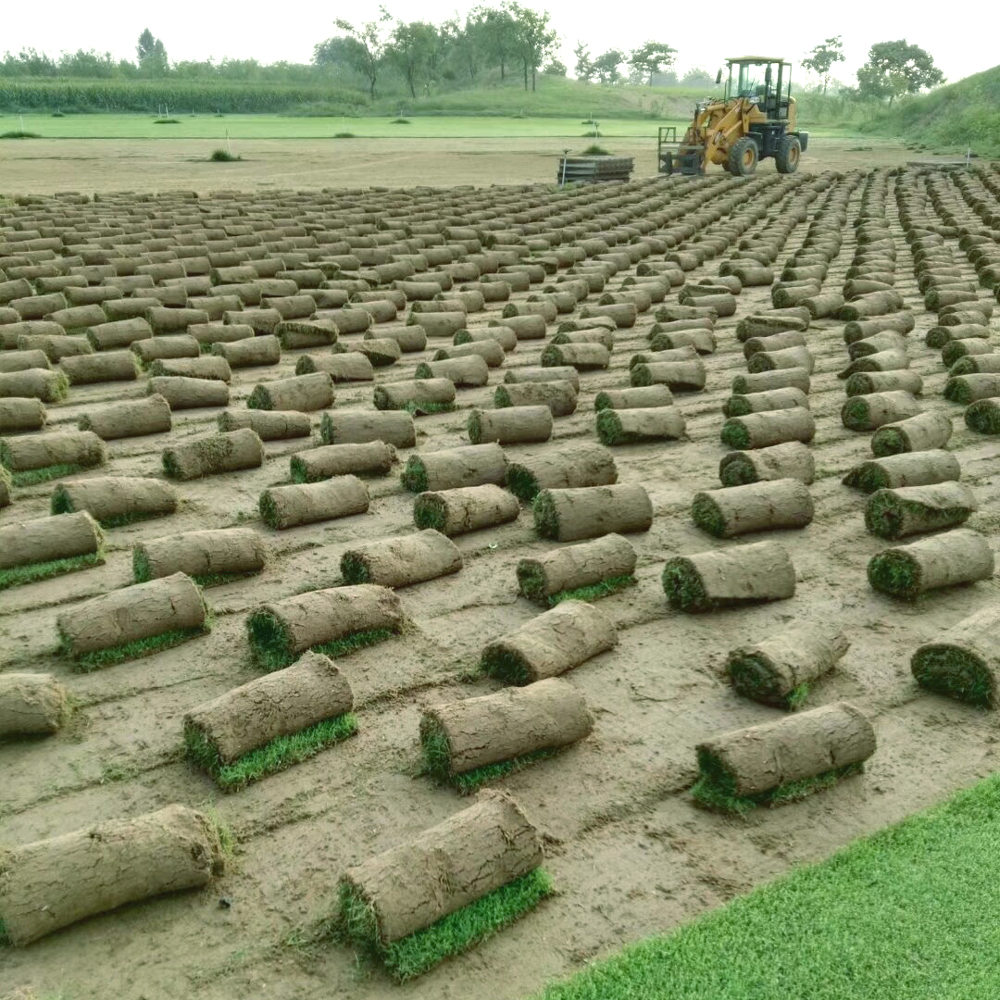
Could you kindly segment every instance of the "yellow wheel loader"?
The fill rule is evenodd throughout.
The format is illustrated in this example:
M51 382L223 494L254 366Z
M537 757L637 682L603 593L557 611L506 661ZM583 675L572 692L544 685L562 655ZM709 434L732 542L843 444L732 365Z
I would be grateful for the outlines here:
M796 101L791 95L791 64L777 58L746 56L727 59L729 73L723 98L706 100L697 104L693 122L678 145L668 142L670 127L661 127L658 139L659 173L704 174L709 164L718 164L735 176L747 176L754 173L759 160L773 156L779 173L793 173L797 169L801 153L807 149L808 133L797 128ZM715 81L721 84L722 70Z

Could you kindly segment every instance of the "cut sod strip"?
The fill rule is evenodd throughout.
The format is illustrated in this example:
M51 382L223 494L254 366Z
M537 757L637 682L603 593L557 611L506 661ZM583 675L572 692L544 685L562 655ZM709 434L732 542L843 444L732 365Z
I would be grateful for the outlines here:
M613 594L636 584L634 573L637 559L634 547L619 534L610 533L594 540L551 550L537 557L528 557L520 560L517 569L519 592L528 599L546 606L554 606L565 600L589 601Z
M199 357L201 347L200 343L193 337L185 335L172 335L152 338L135 342L131 345L131 349L138 359L141 366L147 367L154 361L162 359L189 358Z
M346 351L342 353L327 355L307 355L300 357L296 363L295 372L300 375L316 372L326 372L335 382L374 381L374 369L370 360L359 351Z
M804 332L808 329L811 317L808 309L804 307L793 307L777 310L770 310L743 317L738 323L736 328L737 338L742 344L752 338L790 330Z
M121 350L90 354L86 354L66 357L59 364L72 385L78 385L126 381L134 381L140 376L140 367L136 355L130 350Z
M762 448L793 441L808 444L815 435L815 421L811 412L804 408L760 412L727 419L720 434L722 442L731 448L744 450Z
M558 344L550 342L543 350L540 358L542 367L571 366L581 371L605 369L609 366L611 353L607 347L600 343L572 343Z
M381 411L403 410L413 415L428 414L438 412L449 412L455 408L456 385L450 378L440 377L425 377L412 380L384 383L375 387L373 395L374 406Z
M239 410L228 410L218 415L218 426L220 431L229 432L247 428L255 432L263 440L278 440L309 437L311 430L310 414L297 411Z
M353 475L341 475L321 482L272 487L262 492L259 499L259 507L262 518L269 527L278 530L283 530L312 523L366 513L370 503L368 489L362 481Z
M494 404L497 409L514 408L543 405L549 409L553 417L567 416L575 412L578 404L577 390L571 381L563 379L555 379L551 381L511 381L496 387L494 394Z
M832 785L847 775L858 773L876 748L875 732L868 717L848 702L840 702L763 724L723 734L696 746L700 776L691 791L695 801L704 807L731 813L744 813L760 805L774 806L793 802Z
M249 428L235 431L207 435L164 450L162 454L162 462L165 474L170 478L185 481L212 475L259 467L264 463L265 453L263 443L258 435Z
M309 321L302 319L295 320L289 319L279 323L274 330L282 347L289 350L333 345L337 342L339 330L335 322L328 320L315 320Z
M905 391L915 395L923 394L923 381L917 373L905 369L896 371L855 373L847 380L844 393L848 396L864 395L892 391Z
M290 667L262 676L190 711L184 716L184 739L189 760L209 774L224 791L236 791L257 780L298 763L356 732L357 722L352 712L353 696L349 683L331 659L321 653L307 652Z
M482 358L490 368L502 367L505 360L505 353L503 347L494 340L486 340L467 344L439 349L432 358L435 362L471 356L477 356Z
M0 676L0 740L21 736L49 735L56 732L64 725L70 714L70 706L66 690L54 676L48 674L3 672Z
M614 624L604 613L583 601L567 600L485 647L481 657L481 667L486 674L509 684L523 685L565 673L589 659L613 648L617 643L617 632Z
M324 413L321 422L321 438L324 444L361 444L379 441L397 448L408 448L416 445L416 430L413 416L407 412L375 412L368 410L337 410L332 412Z
M993 605L984 608L942 633L937 640L921 645L911 657L911 671L918 683L926 689L979 707L995 709L1000 701L1000 607Z
M961 475L959 460L953 453L942 450L930 450L896 454L864 462L852 469L842 481L844 485L856 488L865 493L872 493L877 490L926 485L959 480Z
M726 417L742 416L752 413L788 409L799 407L809 408L809 400L807 395L795 387L787 387L762 392L732 395L723 405L723 412Z
M739 395L754 394L759 392L772 391L781 388L796 388L808 395L811 385L810 375L805 369L797 368L780 369L734 376L732 382L732 393Z
M750 532L783 528L802 528L811 523L814 515L814 506L808 486L798 479L787 478L767 481L697 493L693 499L691 511L693 521L698 528L715 537L732 537Z
M50 370L46 368L38 368L0 374L0 397L35 398L45 403L54 404L61 402L66 398L70 383L63 372Z
M400 632L403 626L403 616L399 600L392 590L383 586L359 585L313 591L258 608L247 617L247 628L252 653L257 664L269 671L279 670L294 662L301 654L310 649L333 658L382 641Z
M275 365L279 363L281 358L281 344L275 335L263 335L238 340L230 343L214 343L211 348L213 357L194 359L200 361L215 361L225 363L226 369ZM193 370L177 366L176 362L171 362L168 369L162 371L150 369L151 374L157 375L161 374L194 375L197 370L209 371L213 369L202 368ZM209 375L201 375L195 377L216 377Z
M993 435L1000 434L1000 397L978 400L967 407L964 414L965 423L970 429L979 433Z
M165 536L137 543L133 549L133 569L135 581L141 583L179 573L187 573L199 586L210 587L261 572L266 564L267 555L263 537L252 528L205 529Z
M991 373L987 374L972 374L950 377L945 385L944 395L946 399L966 405L979 400L1000 397L1000 373Z
M333 406L334 392L332 378L326 372L317 372L312 374L304 375L258 384L251 393L247 402L248 408L253 409L309 412Z
M347 941L381 964L394 979L401 981L416 977L445 959L469 949L520 918L551 892L548 876L540 867L543 857L541 839L518 805L506 795L485 791L479 801L413 839L344 872L339 885L340 932Z
M635 387L644 387L658 384L666 386L673 392L698 391L704 389L706 381L706 369L700 357L690 361L656 362L635 364L630 370L630 386Z
M478 387L486 385L489 379L489 367L484 359L476 355L452 359L419 363L416 368L415 375L417 381L442 379L452 382L455 387Z
M548 488L575 488L615 484L618 476L613 453L604 446L585 442L566 446L557 452L550 451L523 457L517 462L510 462L507 469L506 488L523 501L532 501L541 490Z
M13 486L29 486L103 465L107 462L106 448L100 437L89 431L58 431L0 439L0 464L10 472Z
M886 424L893 423L919 415L922 410L920 402L907 391L895 391L850 397L841 408L842 425L847 429L857 431L873 431Z
M796 580L794 567L786 550L775 542L762 542L721 550L714 550L668 559L661 576L664 590L672 607L689 612L706 612L722 607L753 602L787 599L794 595Z
M520 502L507 490L492 484L462 487L434 492L423 492L417 498L414 505L414 522L419 529L434 528L449 537L511 522L517 519L520 513Z
M224 859L218 830L205 815L176 804L130 819L114 820L12 849L4 858L4 876L0 883L0 923L11 943L20 947L82 919L161 894L202 887L223 871Z
M62 514L86 510L105 528L119 527L142 520L170 515L178 509L178 497L174 488L161 480L150 478L99 477L91 479L62 483L55 488L51 500L51 514Z
M960 528L904 545L884 550L869 561L867 572L869 582L874 589L892 596L911 600L928 591L992 578L994 571L994 555L986 538L974 531Z
M171 410L225 406L229 405L230 393L228 384L217 380L200 379L180 376L163 376L148 379L148 394L161 396L167 400Z
M340 569L345 582L349 584L377 584L387 587L403 587L459 572L464 565L461 553L452 541L439 531L427 529L412 534L376 540L345 551L341 558Z
M0 527L0 590L104 564L104 534L96 521L87 511L79 513L40 518Z
M80 417L78 426L81 431L92 431L104 440L108 440L166 432L172 428L171 407L163 396L154 394L141 399L127 401L93 408Z
M486 443L410 455L401 477L401 483L405 489L416 493L488 484L503 485L507 472L507 462L502 448L497 443Z
M881 489L873 493L867 501L865 512L865 524L868 531L878 537L892 540L902 537L956 527L964 523L979 506L973 493L967 486L953 481L930 485Z
M648 531L652 525L653 515L652 503L645 488L637 484L614 484L570 489L545 489L538 493L533 502L534 528L540 537L563 541L572 541L596 537L613 532L618 533L641 532Z
M796 479L808 485L815 480L815 461L812 451L807 445L794 441L755 450L730 452L720 460L719 477L723 486L729 487L788 478Z
M538 443L550 440L553 428L553 413L547 405L525 405L490 410L474 409L470 415L467 426L467 433L474 446L493 441L502 444L527 443Z
M937 411L930 411L905 419L880 426L873 436L870 443L873 454L880 457L908 452L919 452L944 448L952 434L952 420L948 414Z
M594 410L665 407L673 404L673 394L666 385L659 384L650 386L603 390L595 395Z
M588 736L593 729L593 718L582 695L565 680L551 678L523 687L510 687L493 694L435 705L424 710L420 726L420 736L426 770L439 781L450 785L463 794L470 794L485 784L502 778Z
M730 652L727 661L727 671L734 688L740 694L755 701L790 710L798 708L808 697L810 684L833 669L851 646L843 632L811 626L793 626L758 643L740 647Z
M75 669L83 672L153 654L207 632L210 628L209 614L198 585L184 573L177 573L170 576L131 586L88 600L72 611L57 616L61 653L72 659Z
M602 444L609 446L679 440L686 435L686 424L684 416L677 407L671 405L662 407L617 409L609 408L598 410L596 417L596 427L597 435Z
M362 444L333 444L300 452L290 458L290 474L294 483L312 483L344 475L356 475L381 476L389 472L395 459L395 449L379 440Z
M47 418L46 406L37 398L13 398L0 398L0 434L38 430L44 428Z

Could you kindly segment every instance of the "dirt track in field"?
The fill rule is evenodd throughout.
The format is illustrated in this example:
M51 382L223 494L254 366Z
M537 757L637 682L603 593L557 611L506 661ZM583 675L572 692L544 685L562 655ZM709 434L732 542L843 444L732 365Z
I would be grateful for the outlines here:
M214 807L240 841L228 875L205 891L156 900L84 922L19 951L0 951L2 987L82 998L332 997L518 998L629 942L670 928L805 861L820 859L853 839L933 803L997 768L996 724L985 714L918 692L907 666L913 648L999 596L997 580L937 593L910 607L876 595L865 582L866 561L884 545L864 531L862 496L839 484L843 472L869 455L868 435L845 431L840 420L846 352L838 320L816 320L807 335L817 363L809 402L817 419L815 521L805 530L769 533L791 553L800 582L792 600L705 616L687 616L667 608L659 573L668 556L762 540L715 541L695 530L688 513L694 492L717 486L722 408L733 375L746 369L733 329L740 318L768 305L768 289L745 289L734 317L718 321L719 352L706 358L707 391L675 398L687 421L688 441L615 449L620 482L643 483L654 502L653 530L629 537L639 553L638 587L600 602L619 627L620 645L567 675L596 712L596 731L587 741L503 782L543 831L557 895L493 940L400 988L358 966L351 951L332 943L302 947L303 932L329 911L341 869L416 834L460 809L464 800L418 776L417 726L422 705L493 690L488 682L464 680L485 643L527 621L538 609L515 596L517 559L553 547L533 537L530 509L511 525L456 538L467 564L460 574L399 591L412 632L341 660L359 703L359 736L232 796L222 796L181 757L180 720L183 711L254 677L244 634L245 613L260 602L339 583L339 555L352 541L411 531L413 495L403 492L395 474L373 482L370 514L277 533L256 520L257 497L264 487L288 481L288 459L304 442L270 442L264 468L181 484L182 512L110 532L106 566L0 593L0 669L50 670L64 680L81 706L71 729L47 740L0 745L0 844L18 844L174 802ZM726 653L792 622L838 623L853 643L837 671L813 689L810 706L848 697L873 717L880 747L863 775L796 805L733 821L695 809L687 791L695 776L693 746L714 733L777 717L774 711L736 697L721 674ZM77 676L55 657L55 617L85 599L131 583L131 545L142 538L240 522L263 532L275 557L263 575L206 591L216 617L213 633L152 657ZM925 408L950 412L956 429L950 445L982 506L968 523L995 541L1000 514L998 443L965 430L960 408L941 399L945 376L939 353L922 342L935 317L924 311L889 186L889 216L898 248L897 286L918 317L909 341L913 368L923 376ZM554 450L595 439L593 398L600 389L627 385L629 358L647 345L650 312L618 334L609 371L582 373L579 410L556 421L552 442L526 450ZM214 429L216 410L178 411L170 434L110 442L108 475L159 475L162 447ZM459 390L459 411L417 418L419 451L463 445L469 407L490 404L504 368L492 370L489 388ZM143 394L142 385L74 387L66 404L50 407L50 428L70 427L92 404ZM291 374L302 351L289 351L275 367L235 371L231 405L240 408L256 383ZM51 484L18 490L0 525L47 513ZM838 290L855 248L850 227L823 287ZM336 407L370 406L371 384L338 385ZM507 357L505 368L537 364L542 342L529 340ZM430 349L380 371L378 378L408 378ZM797 225L778 257L780 264L801 245L809 222ZM718 273L718 257L686 275L688 283ZM63 161L60 187L88 189L87 174L69 179ZM279 173L283 184L314 186L328 181ZM143 169L133 186L158 187L159 177ZM478 327L503 304L470 318ZM849 220L857 214L860 186L849 204ZM379 160L379 182L394 183Z

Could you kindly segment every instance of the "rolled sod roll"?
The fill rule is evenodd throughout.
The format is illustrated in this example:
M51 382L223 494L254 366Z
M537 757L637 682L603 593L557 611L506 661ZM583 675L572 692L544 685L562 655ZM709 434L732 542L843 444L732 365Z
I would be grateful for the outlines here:
M581 330L557 332L553 337L551 343L557 345L565 345L597 343L610 352L614 346L614 337L613 332L602 327L586 328Z
M373 402L378 411L407 410L415 414L436 412L453 409L456 396L456 383L447 377L419 377L415 379L381 384L375 387L373 395Z
M570 415L577 409L577 391L569 381L557 380L549 382L511 382L496 387L494 394L494 405L499 409L511 407L530 407L543 405L547 407L553 417Z
M697 493L692 502L692 518L696 526L715 537L732 537L750 532L778 528L801 528L811 523L814 515L814 505L808 487L799 479L783 478Z
M339 354L316 356L307 355L299 358L296 364L295 372L300 375L319 371L328 373L334 382L357 381L372 381L374 377L374 368L367 356L357 351L350 351Z
M687 346L693 347L700 354L714 354L717 348L717 342L714 334L711 329L685 329L673 331L657 331L656 326L665 326L658 323L650 333L650 345L653 350L678 349ZM665 324L667 327L673 324Z
M634 548L626 539L614 532L593 540L551 550L537 557L528 557L520 560L516 568L520 594L541 604L558 603L553 598L568 591L594 590L593 597L604 596L633 583L637 558Z
M805 445L795 440L772 446L749 451L736 451L728 453L720 462L719 477L723 486L732 487L765 481L796 479L808 485L815 480L815 463L812 451Z
M857 372L894 371L909 368L910 364L909 356L905 351L897 350L885 350L856 359L838 374L838 378L846 380Z
M893 454L862 463L852 469L842 481L845 485L857 488L866 493L872 493L877 490L916 486L923 486L959 480L961 472L958 458L950 452L942 450L927 450L916 452Z
M994 604L985 607L943 632L937 640L920 645L911 657L911 671L918 684L928 690L980 707L995 709L1000 703L1000 609Z
M604 390L596 394L594 407L598 411L608 409L633 409L660 408L672 405L673 396L669 387L662 383L648 386Z
M832 670L851 646L844 634L831 628L799 625L782 631L759 643L742 646L730 652L727 661L727 672L735 690L743 696L762 703L788 709L797 708L807 698L810 683Z
M377 331L370 330L364 334L364 341L369 342L373 340L391 340L395 342L401 353L421 352L427 348L427 337L422 327L418 326L403 326ZM386 357L395 357L390 347L386 352Z
M979 506L973 493L968 487L955 481L945 481L934 484L880 489L870 495L865 510L865 523L868 531L880 538L892 539L959 526L964 523Z
M439 349L433 356L432 361L440 361L476 355L483 358L489 368L502 367L506 355L503 348L497 341L487 340Z
M461 487L432 492L423 492L417 498L414 505L414 521L417 527L423 529L434 528L449 537L517 520L520 513L519 501L507 491L496 485L486 484L468 487Z
M33 369L49 369L49 358L43 351L36 349L34 350L13 350L0 352L0 373L8 373Z
M365 584L312 591L259 607L248 616L247 626L250 643L255 659L264 669L277 670L286 667L308 649L330 656L338 656L362 644L373 644L401 631L404 619L399 599L390 588Z
M133 548L133 571L136 582L141 583L179 573L188 574L198 585L207 586L236 577L260 572L265 567L267 554L263 538L258 532L248 528L227 528L191 531L157 538L138 543Z
M384 475L390 471L394 458L394 451L391 445L377 440L366 443L329 445L301 452L291 457L290 464L291 478L298 483L317 482L334 477L349 475Z
M362 444L370 442L383 442L396 448L412 448L416 442L416 432L413 417L406 411L334 410L323 415L321 422L321 438L325 444Z
M0 433L39 430L44 427L47 417L46 409L41 400L31 397L0 398Z
M36 579L40 579L104 563L103 550L104 535L96 521L88 512L39 518L0 527L0 589Z
M411 312L407 320L407 325L418 325L422 327L428 338L441 337L452 337L460 330L467 326L468 320L465 312L429 312L415 313ZM544 317L536 317L542 320L544 326ZM505 320L504 325L508 325Z
M662 576L663 586L671 606L683 611L694 612L710 611L721 607L753 602L786 599L794 596L796 580L794 567L786 550L775 542L761 542L722 550L713 550L686 556L673 557L666 562Z
M747 361L748 371L752 373L784 369L802 369L811 375L814 369L815 361L813 355L807 347L791 347L772 351L766 350L751 354Z
M113 381L132 381L138 378L140 371L136 355L131 350L121 350L94 354L66 357L59 363L71 386Z
M139 360L140 365L149 366L152 362L162 359L196 358L200 355L201 347L197 340L192 337L184 335L170 335L172 336L156 337L134 343L130 348Z
M184 717L184 734L189 758L210 773L225 790L235 790L258 778L295 763L356 731L356 721L352 715L353 695L349 682L330 658L320 653L306 652L299 660L287 668L264 675L186 713ZM245 771L231 766L252 752L267 747L272 751L264 760L250 760ZM298 747L289 746L282 737L299 736Z
M298 376L259 384L255 387L247 401L247 408L269 410L294 410L306 412L329 408L333 405L334 392L332 378L324 372L318 372L311 374Z
M705 388L706 370L703 362L698 358L688 361L641 363L634 365L630 372L630 382L633 387L640 387L661 384L665 385L673 391L698 391Z
M170 376L178 376L231 382L232 374L229 363L223 356L200 356L196 358L161 359L152 362L148 370L151 377Z
M703 805L740 813L759 804L778 804L796 799L827 786L839 778L857 772L876 749L876 737L870 721L860 710L846 702L839 702L764 724L726 733L696 746L701 777L692 790L693 797Z
M914 452L944 448L951 436L953 428L950 416L939 411L929 411L901 420L882 425L873 435L870 443L873 453L878 456L891 455L910 451Z
M547 405L530 405L489 410L473 409L468 421L467 432L470 439L476 445L488 442L497 442L501 444L542 442L550 439L553 427L553 413Z
M441 379L449 380L456 386L478 387L487 384L489 377L489 369L485 360L477 355L447 360L423 362L417 365L415 376L417 380L428 379L436 380Z
M71 713L66 689L50 674L0 672L0 740L15 736L49 734L59 731Z
M513 331L518 341L541 339L545 337L547 324L544 316L539 315L508 316L500 320L490 320L488 326L493 327L503 327Z
M802 332L808 329L811 317L806 307L797 306L792 308L774 310L750 315L740 320L736 328L737 338L741 343L751 338L790 330Z
M550 610L534 618L514 631L490 643L484 648L481 659L482 668L486 674L510 684L524 685L565 673L591 658L613 648L617 643L617 633L613 622L595 607L583 601L565 600Z
M795 347L807 347L806 337L802 333L795 331L787 331L785 332L772 334L766 337L757 337L751 338L744 342L743 352L745 358L749 359L754 354L764 352L772 352Z
M319 482L272 487L261 493L259 507L263 519L270 528L282 530L298 526L367 512L370 503L368 489L362 481L353 475L342 475Z
M206 348L218 343L231 343L256 337L251 325L234 323L228 324L207 323L189 326L185 335L195 338L201 346Z
M560 344L550 343L541 354L542 367L571 366L580 371L606 369L610 362L610 352L607 347L600 343L578 343Z
M887 350L893 350L906 352L907 348L906 336L890 331L883 331L870 337L848 345L848 354L852 360L871 355Z
M484 329L463 329L456 332L452 342L457 346L473 343L479 343L491 341L497 342L506 353L515 350L517 345L517 335L510 327L488 327Z
M597 435L602 444L613 446L654 441L677 440L686 435L686 422L680 410L672 405L660 407L615 409L609 408L598 410L596 417Z
M533 505L534 527L540 537L568 541L597 537L605 534L647 531L651 527L653 515L652 504L644 487L636 484L614 484L564 489L543 489L535 497Z
M586 443L580 443L557 451L522 457L520 461L508 463L506 482L505 486L521 500L530 501L542 490L548 488L573 488L615 484L617 480L617 470L612 452L604 446Z
M994 571L994 556L987 540L975 531L959 528L902 546L886 549L872 557L868 565L868 579L873 588L892 596L911 600L928 591L991 578Z
M162 462L165 474L169 477L180 480L189 480L209 475L261 467L265 457L263 442L253 430L246 428L235 431L206 435L166 449L162 452Z
M375 540L345 551L341 559L341 572L346 584L373 583L388 587L403 587L458 572L463 566L462 555L453 542L445 535L435 529L427 529L412 534Z
M732 393L737 394L746 394L760 392L789 387L797 388L808 395L810 388L810 375L805 369L791 368L734 376L732 383Z
M786 387L763 392L733 395L723 404L723 412L727 417L742 416L750 413L789 409L800 407L809 408L809 397L799 389L792 387Z
M917 396L922 393L923 385L922 378L916 373L906 369L897 371L881 372L859 372L851 375L848 379L845 386L845 394L849 396L864 395L881 392L892 391L905 391Z
M843 425L848 429L858 431L873 431L884 425L919 415L923 411L920 402L909 393L901 390L850 397L841 407L841 417Z
M811 412L802 408L754 413L727 419L720 434L723 443L734 449L750 449L766 447L792 441L798 441L807 445L815 436L815 421Z
M308 437L311 432L311 420L309 414L298 411L228 410L218 415L218 429L225 432L248 428L254 431L263 440L276 440Z
M140 399L111 404L92 409L82 415L77 423L80 431L92 431L104 440L146 435L168 431L172 428L171 407L163 396L156 394Z
M354 349L366 356L374 367L387 367L400 360L402 351L399 344L394 338L382 338L366 339L356 344Z
M967 340L978 340L989 341L991 334L990 327L973 323L947 326L937 326L928 331L925 338L925 343L929 346L935 348L941 348L952 342Z
M85 338L77 336L39 334L41 335L22 335L17 337L17 349L22 350L41 350L50 362L59 362L63 357L93 353L93 347ZM2 336L2 327L0 327L0 336Z
M107 455L104 443L98 435L89 431L55 431L46 433L4 438L0 442L0 463L14 474L37 470L50 469L65 474L81 469L98 467L106 463Z
M62 652L87 668L109 662L146 655L209 630L208 613L199 587L188 575L179 572L172 575L129 586L86 601L72 611L58 616L57 624ZM89 654L108 654L108 659Z
M228 368L235 367L265 366L279 363L281 356L281 344L277 337L272 335L262 335L239 340L229 343L213 343L211 349L214 356L211 360L220 362ZM190 374L182 370L172 370L163 374ZM203 375L199 377L220 377L212 375ZM197 360L207 361L211 359L204 358ZM172 367L176 369L176 362Z
M428 771L440 780L446 781L490 765L568 746L588 736L593 728L593 718L582 695L566 680L550 678L522 687L509 687L493 694L434 705L424 709L420 725L420 735ZM460 789L476 787L459 784Z
M223 854L217 830L205 816L180 804L171 806L130 819L115 820L13 849L5 860L5 877L0 886L0 914L10 943L21 946L85 918L152 896L205 886L224 869Z
M996 353L973 355L964 356L957 360L951 367L948 373L952 376L971 374L990 374L1000 373L1000 354Z
M846 323L843 336L846 343L851 343L857 340L863 339L884 330L890 330L904 334L911 332L915 326L915 315L909 311L882 316L872 319L853 321Z
M159 396L166 400L171 410L216 406L225 406L229 404L229 387L225 382L177 376L151 377L148 382L148 393Z
M305 321L307 320L286 320L279 323L275 329L275 333L281 348L288 350L333 345L338 341L339 333L336 323L330 320Z
M964 414L965 423L970 429L979 433L994 435L1000 433L1000 397L978 400L967 407Z
M129 347L135 343L153 339L153 329L146 320L140 317L134 317L110 322L103 322L88 328L86 336L91 345L98 351Z
M945 387L944 394L945 398L957 403L968 404L981 399L995 398L1000 396L1000 373L977 373L949 377Z
M135 477L100 477L62 483L55 488L51 500L51 513L59 514L87 511L104 527L115 527L148 518L170 515L177 510L178 496L173 487L159 479Z
M503 450L497 443L484 443L432 452L414 454L410 456L401 477L403 487L413 492L435 491L488 484L501 485L506 481L507 463Z
M562 366L560 367L521 367L509 369L505 372L504 383L509 384L514 383L519 384L535 382L567 381L572 384L574 391L579 392L580 384L579 374L576 369L570 366Z

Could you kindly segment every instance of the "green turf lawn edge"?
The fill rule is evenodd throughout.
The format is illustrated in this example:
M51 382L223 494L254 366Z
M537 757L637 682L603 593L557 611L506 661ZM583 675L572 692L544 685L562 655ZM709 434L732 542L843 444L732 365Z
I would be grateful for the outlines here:
M694 565L686 557L673 557L666 562L662 574L661 581L670 605L678 610L695 612L710 610L715 604L707 598L701 578Z
M965 423L970 429L979 433L994 435L1000 434L1000 406L995 399L985 399L974 402L967 407L964 414Z
M38 581L104 564L105 560L103 551L71 557L11 567L0 570L0 591L13 587Z
M11 485L18 487L26 487L36 485L66 476L78 474L92 467L79 464L56 464L32 470L16 471L10 470Z
M80 673L86 673L130 660L146 657L180 644L188 640L207 633L212 629L207 620L204 626L185 629L172 629L154 636L133 640L119 645L103 649L93 650L79 655L73 654L67 642L63 638L61 645L62 652L73 660L73 669Z
M997 693L993 676L980 657L949 645L929 644L916 652L911 661L912 674L920 686L933 692L982 708L995 708L997 704Z
M867 574L870 585L880 592L906 599L915 599L919 594L919 565L908 553L899 549L888 549L876 554L868 563Z

